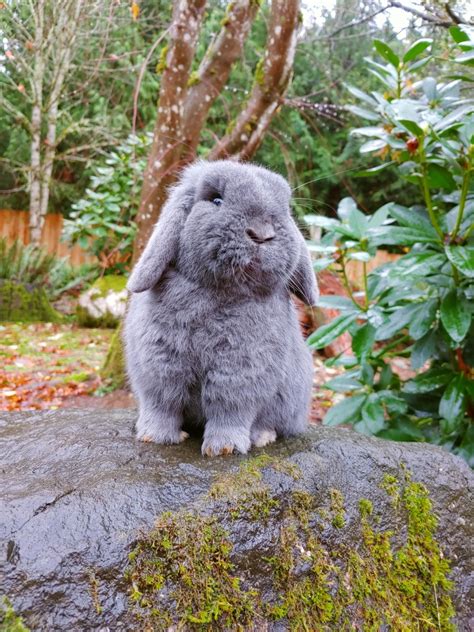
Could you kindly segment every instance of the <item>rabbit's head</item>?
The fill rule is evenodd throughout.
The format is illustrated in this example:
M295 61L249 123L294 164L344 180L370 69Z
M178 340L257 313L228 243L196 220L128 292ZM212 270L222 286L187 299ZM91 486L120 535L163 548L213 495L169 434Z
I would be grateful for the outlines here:
M309 305L314 305L318 297L317 286L309 254L303 238L291 216L289 207L291 191L284 178L262 167L230 161L198 162L185 169L177 186L173 189L147 246L130 277L128 288L133 292L139 292L152 288L169 265L174 264L183 275L205 286L247 292L268 292L281 283Z

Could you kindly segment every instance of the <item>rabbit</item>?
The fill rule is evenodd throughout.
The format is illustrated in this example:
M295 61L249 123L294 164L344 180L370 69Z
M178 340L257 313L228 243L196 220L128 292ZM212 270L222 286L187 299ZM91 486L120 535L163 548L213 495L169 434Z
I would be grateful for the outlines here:
M312 306L318 301L318 290L310 256L303 237L290 214L291 190L284 178L260 166L223 160L211 162L200 161L185 168L178 183L172 190L146 247L134 268L126 286L131 294L124 326L125 353L128 376L139 405L139 415L136 427L138 439L164 444L177 444L188 437L182 426L203 426L202 454L206 456L247 453L251 446L262 447L276 439L302 433L306 428L311 396L313 367L311 354L303 339L290 292Z

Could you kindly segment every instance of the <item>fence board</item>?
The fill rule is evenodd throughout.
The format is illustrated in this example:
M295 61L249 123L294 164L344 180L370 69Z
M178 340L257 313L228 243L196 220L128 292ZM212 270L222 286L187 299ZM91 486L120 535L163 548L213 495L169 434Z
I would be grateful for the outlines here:
M46 217L41 239L41 245L50 253L58 256L67 258L70 264L76 266L85 263L93 263L97 261L96 258L83 250L77 245L72 247L68 244L60 241L63 223L63 215L50 213ZM25 244L29 244L28 216L28 212L5 209L0 209L0 237L5 237L10 244L17 239Z

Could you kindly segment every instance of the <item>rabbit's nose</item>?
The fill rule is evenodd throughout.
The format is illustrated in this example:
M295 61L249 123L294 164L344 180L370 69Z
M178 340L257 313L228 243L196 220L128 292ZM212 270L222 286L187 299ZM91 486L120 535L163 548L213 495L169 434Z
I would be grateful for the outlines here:
M246 232L247 236L255 242L261 244L273 240L275 237L275 231L273 227L270 223L252 223L252 225L247 227Z

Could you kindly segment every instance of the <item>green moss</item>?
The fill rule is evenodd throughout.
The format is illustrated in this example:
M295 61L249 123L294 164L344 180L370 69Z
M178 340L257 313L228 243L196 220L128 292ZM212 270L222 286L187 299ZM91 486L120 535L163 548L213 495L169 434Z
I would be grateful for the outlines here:
M0 280L0 321L21 322L60 322L63 318L50 304L44 289L38 287L34 288L30 288L18 283L6 280Z
M263 454L244 461L237 471L220 477L211 488L209 494L211 498L224 500L228 502L230 516L234 519L245 517L252 520L260 520L265 521L269 518L271 511L279 506L279 502L271 496L267 487L264 483L262 471L267 467L291 477L296 480L302 475L297 465L287 460Z
M16 614L10 600L4 596L0 604L0 632L29 632L29 628L25 626L21 617Z
M98 296L105 297L110 291L115 292L119 292L123 291L126 287L127 280L124 276L118 275L107 275L96 280L91 287L96 291Z
M80 305L76 306L76 318L78 323L81 327L94 328L116 328L118 323L118 318L108 311L101 316L97 317L91 315L87 309ZM106 297L109 292L119 293L125 291L127 279L123 276L119 275L110 275L97 279L87 291L93 291L92 299Z
M191 72L191 73L187 83L187 86L190 87L200 82L200 77L198 72L196 71Z
M246 591L241 586L241 579L234 574L234 566L230 558L232 547L227 532L218 525L216 518L183 513L179 514L164 513L157 522L154 530L138 543L130 555L130 567L126 575L131 584L130 598L134 605L135 614L144 629L149 624L153 630L164 630L176 623L177 629L196 630L244 630L254 618L256 610L256 591Z
M345 525L345 520L344 499L342 493L338 490L334 489L330 489L330 498L332 518L332 525L337 528L343 528Z
M257 84L261 86L265 85L264 84L265 77L264 68L264 60L262 57L258 62L255 69L254 75L254 79Z
M124 354L123 350L122 331L122 326L119 326L112 337L106 358L100 370L100 376L115 388L123 388L126 384L126 374Z
M161 74L167 67L166 58L168 53L169 47L168 45L165 45L160 51L158 62L155 70L157 74Z
M263 455L244 462L236 473L217 482L211 490L212 498L229 500L229 513L248 520L273 520L276 537L273 556L258 562L267 566L272 589L261 594L251 586L243 588L232 563L232 544L229 534L218 526L215 518L188 514L164 514L151 533L140 541L130 557L129 579L131 600L142 624L152 622L157 630L176 625L176 629L263 629L269 620L282 621L286 628L295 632L357 629L375 632L384 629L402 632L409 631L454 630L449 561L444 558L436 538L437 522L427 490L423 485L412 481L408 472L401 483L394 477L385 477L380 485L391 498L400 498L392 510L398 517L397 524L405 523L403 542L395 546L393 531L381 529L379 518L371 501L363 498L359 500L359 517L346 527L344 499L340 490L328 489L328 500L322 513L313 495L304 490L296 490L277 499L264 484L262 470L268 466L288 473L288 461ZM257 497L269 510L255 510ZM353 547L348 547L344 529L349 529Z

